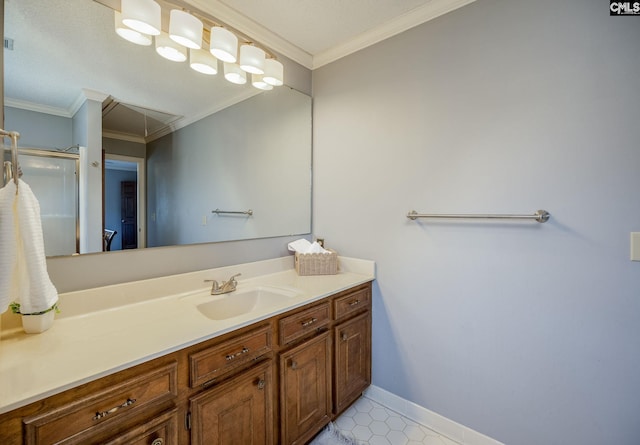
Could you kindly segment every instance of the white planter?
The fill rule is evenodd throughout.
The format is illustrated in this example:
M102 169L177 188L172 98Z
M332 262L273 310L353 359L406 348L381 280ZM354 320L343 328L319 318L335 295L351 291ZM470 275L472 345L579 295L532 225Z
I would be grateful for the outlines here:
M44 332L52 326L54 319L55 313L54 309L44 314L36 315L29 315L21 314L23 328L26 333L32 334Z

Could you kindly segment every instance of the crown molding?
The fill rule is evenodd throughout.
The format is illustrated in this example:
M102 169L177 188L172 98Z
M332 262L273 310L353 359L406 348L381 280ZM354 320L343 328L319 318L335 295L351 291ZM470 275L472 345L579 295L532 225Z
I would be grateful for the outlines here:
M262 44L307 68L313 70L407 30L471 3L477 0L432 0L384 24L315 55L310 54L277 34L218 0L184 0L190 4L240 32L250 36Z
M270 49L281 54L307 68L311 70L313 63L313 59L312 55L255 21L247 17L236 10L217 0L183 0L187 3L210 15L224 24L251 38Z
M316 69L341 58L410 29L475 1L477 0L433 0L402 15L384 24L369 31L360 34L352 39L318 54L313 57L313 62L312 69Z
M212 107L201 112L195 115L186 116L171 123L144 138L144 142L148 143L161 137L185 127L210 115L218 112L226 108L264 92L255 88L247 88L237 95L224 101L218 102Z
M58 116L67 118L71 118L73 116L68 109L40 104L30 102L22 100L5 97L4 100L4 106L30 111Z

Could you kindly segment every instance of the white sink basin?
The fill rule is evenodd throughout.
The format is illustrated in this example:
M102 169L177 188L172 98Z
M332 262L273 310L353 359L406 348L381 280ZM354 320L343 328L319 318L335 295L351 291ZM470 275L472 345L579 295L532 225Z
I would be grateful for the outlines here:
M217 296L211 296L211 300L197 305L197 309L205 316L213 320L223 320L260 310L267 310L272 307L280 304L288 299L301 295L299 291L288 289L266 286L259 286L250 288L237 290L233 292Z

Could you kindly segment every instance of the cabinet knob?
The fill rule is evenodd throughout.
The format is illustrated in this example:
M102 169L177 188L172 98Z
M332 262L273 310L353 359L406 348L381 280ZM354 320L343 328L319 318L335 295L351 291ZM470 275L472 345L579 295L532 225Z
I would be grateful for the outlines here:
M150 444L153 445L164 445L164 440L161 438L157 438Z
M265 385L266 385L265 381L266 380L260 379L257 384L258 389L260 390L264 389Z
M341 337L342 341L346 341L348 338L348 337L347 333L343 332L342 331Z
M296 361L292 361L291 364L291 369L296 370L298 367L298 365Z

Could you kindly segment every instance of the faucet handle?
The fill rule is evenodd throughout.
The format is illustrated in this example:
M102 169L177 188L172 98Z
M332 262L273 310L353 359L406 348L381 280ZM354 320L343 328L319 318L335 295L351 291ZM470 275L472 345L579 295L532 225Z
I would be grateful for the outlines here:
M212 293L219 290L219 282L218 284L217 280L210 280L206 279L208 280L204 280L204 282L212 282L212 284L211 293Z
M240 274L242 273L238 273L234 275L229 279L230 280L227 282L231 283L232 282L236 282L235 278L242 275Z

